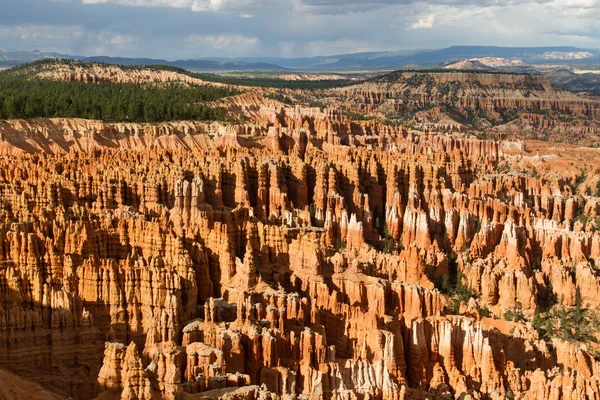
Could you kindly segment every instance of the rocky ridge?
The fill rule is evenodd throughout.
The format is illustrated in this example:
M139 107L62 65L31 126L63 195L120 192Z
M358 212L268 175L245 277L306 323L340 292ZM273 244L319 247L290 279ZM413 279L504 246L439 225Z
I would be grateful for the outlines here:
M94 83L121 83L126 84L130 83L135 84L180 83L188 85L207 86L225 86L218 83L207 82L184 73L173 70L167 70L159 68L147 68L123 67L114 65L97 63L61 62L36 65L25 69L25 73L44 79L73 82Z
M385 78L352 87L320 91L310 94L328 102L328 108L290 105L265 97L271 90L252 90L211 103L240 119L226 123L178 122L151 124L115 123L77 119L0 121L0 366L60 396L78 399L370 399L531 399L600 398L600 349L597 337L600 273L600 186L597 151L529 141L484 140L460 132L465 125L453 123L442 107L424 110L416 116L424 123L435 118L453 134L354 117L347 110L375 111L411 89L416 104L430 105L445 95L439 89L448 84L465 108L479 110L497 101L511 108L534 103L595 120L594 103L552 88L541 78L510 75L447 73L425 75L412 72L400 79ZM577 132L577 126L559 120L565 135ZM307 94L286 90L294 99Z
M497 174L497 168L509 160L499 142L415 131L371 121L353 122L334 110L284 106L248 96L229 101L257 120L244 125L181 123L152 125L110 124L80 120L11 121L3 123L0 189L2 204L0 231L0 365L59 394L81 399L114 395L123 399L238 398L424 398L599 398L599 371L593 346L560 339L545 340L527 322L505 320L506 312L521 312L527 321L552 299L558 307L598 309L600 246L598 197L574 194L568 179L553 182L517 174ZM447 291L447 277L469 291L462 301ZM38 147L19 146L16 139L19 134Z
M579 97L573 93L555 88L547 79L540 75L481 72L448 71L440 72L423 72L400 71L374 78L363 83L331 90L330 103L335 108L342 107L384 118L402 119L420 112L427 112L439 108L457 123L468 126L471 130L480 134L488 134L492 126L499 130L498 139L515 138L536 138L540 136L552 141L580 142L587 145L597 142L600 129L600 102L592 99ZM448 124L434 124L437 131L449 131ZM509 128L517 122L520 129Z
M503 58L493 57L485 57L479 58L465 59L445 65L443 69L464 70L470 71L479 70L496 70L499 68L525 66L524 62L520 60L511 60Z

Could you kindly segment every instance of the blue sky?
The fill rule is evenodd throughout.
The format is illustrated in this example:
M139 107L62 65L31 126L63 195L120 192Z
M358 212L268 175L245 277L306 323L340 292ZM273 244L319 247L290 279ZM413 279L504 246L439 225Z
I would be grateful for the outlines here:
M588 48L600 48L600 0L556 0L534 1L510 0L433 0L429 1L355 0L344 1L332 0L0 0L0 48L51 51L80 55L101 55L174 59L203 57L268 56L298 57L369 51L438 48L461 44L468 45L534 46L571 45Z

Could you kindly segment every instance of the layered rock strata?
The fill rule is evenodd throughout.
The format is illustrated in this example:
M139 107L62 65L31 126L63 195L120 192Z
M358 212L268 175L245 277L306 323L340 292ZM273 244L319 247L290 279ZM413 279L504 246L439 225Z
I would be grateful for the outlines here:
M528 323L500 320L507 311L518 309L526 316L533 315L549 296L565 307L597 308L600 304L600 230L600 199L574 194L569 181L551 182L518 174L497 174L498 165L506 160L499 142L424 133L372 123L353 125L341 118L297 108L297 114L276 112L268 126L251 128L185 123L161 126L113 125L82 121L6 122L0 165L0 365L60 395L81 399L109 396L131 399L229 398L274 399L295 396L332 399L377 398L600 398L600 365L585 346L560 340L543 341ZM453 310L450 299L439 291L447 276L469 288L473 296ZM98 127L86 145L57 146L70 135L81 145L80 127ZM18 132L23 132L35 149L14 149ZM44 148L38 141L48 123L54 146Z

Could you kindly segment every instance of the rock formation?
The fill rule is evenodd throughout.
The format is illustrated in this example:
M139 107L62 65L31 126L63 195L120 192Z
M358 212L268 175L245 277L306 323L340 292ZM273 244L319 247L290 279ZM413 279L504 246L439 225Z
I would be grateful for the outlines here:
M600 368L593 343L545 336L531 324L551 305L576 312L600 308L600 198L576 193L571 178L546 178L515 172L514 159L503 151L511 146L460 134L446 135L386 125L375 120L355 122L333 109L282 107L254 92L221 101L221 105L250 116L247 125L187 122L152 125L117 124L80 120L5 121L0 128L0 366L60 396L78 399L275 399L299 397L315 399L419 399L423 398L530 399L600 398ZM374 104L383 100L378 92L364 92L346 88ZM566 107L578 114L586 105L573 101ZM503 77L507 85L522 85L522 79Z

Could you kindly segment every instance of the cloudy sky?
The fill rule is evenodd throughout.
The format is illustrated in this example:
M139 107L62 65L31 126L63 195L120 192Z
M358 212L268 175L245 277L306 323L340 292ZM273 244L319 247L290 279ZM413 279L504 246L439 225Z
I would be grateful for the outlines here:
M460 44L471 45L530 46L572 45L589 48L600 48L600 0L541 0L537 1L515 0L294 0L0 0L0 48L51 51L77 55L101 55L173 59L202 57L267 56L298 57L368 51L437 48Z

